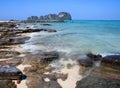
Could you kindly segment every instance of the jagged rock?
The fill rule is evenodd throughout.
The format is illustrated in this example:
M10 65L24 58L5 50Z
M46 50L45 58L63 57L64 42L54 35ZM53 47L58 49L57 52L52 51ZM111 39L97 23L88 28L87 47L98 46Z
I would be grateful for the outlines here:
M41 15L39 20L42 21L54 21L58 20L58 16L55 14L47 14L49 15L42 16Z
M70 13L65 12L61 12L58 14L49 14L44 16L40 16L39 20L37 16L34 16L28 17L29 18L25 21L28 22L64 22L64 20L71 20L72 18L70 14Z
M38 17L36 16L30 16L32 17L28 17L27 20L29 22L37 21L38 19Z
M59 20L64 20L62 21L67 20L71 20L72 19L70 14L66 12L61 12L58 14Z

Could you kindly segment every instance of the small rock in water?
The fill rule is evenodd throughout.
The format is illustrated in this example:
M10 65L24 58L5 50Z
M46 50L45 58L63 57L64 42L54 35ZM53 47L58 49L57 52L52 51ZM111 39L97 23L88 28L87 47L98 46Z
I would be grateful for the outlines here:
M100 55L95 55L91 53L89 53L88 52L87 57L92 60L97 61L102 59L102 56Z
M93 65L93 61L89 59L79 59L78 61L79 65L87 67L92 67Z

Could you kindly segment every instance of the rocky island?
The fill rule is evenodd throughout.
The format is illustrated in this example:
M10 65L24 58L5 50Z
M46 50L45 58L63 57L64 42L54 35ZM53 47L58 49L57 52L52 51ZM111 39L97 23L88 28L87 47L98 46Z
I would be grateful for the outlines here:
M67 12L61 12L57 14L50 14L43 16L37 17L39 16L31 16L27 18L28 19L23 22L64 22L66 20L72 20L71 14Z

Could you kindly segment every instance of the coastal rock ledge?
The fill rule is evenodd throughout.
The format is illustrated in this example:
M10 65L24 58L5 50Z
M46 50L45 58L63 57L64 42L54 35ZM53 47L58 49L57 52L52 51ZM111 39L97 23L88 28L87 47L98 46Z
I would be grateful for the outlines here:
M64 22L64 20L71 20L72 18L70 13L66 12L61 12L57 14L50 14L38 17L39 16L32 16L28 17L26 21L24 22Z

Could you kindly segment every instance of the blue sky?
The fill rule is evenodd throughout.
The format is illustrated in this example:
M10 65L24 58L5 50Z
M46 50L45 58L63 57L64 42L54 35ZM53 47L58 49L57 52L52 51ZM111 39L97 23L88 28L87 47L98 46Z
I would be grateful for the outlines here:
M120 20L120 0L0 0L0 20L18 19L19 20L25 19L29 16L34 15L38 16L45 15L51 13L56 13L56 14L62 11L65 11L71 13L73 19L79 19L94 20L98 19L105 20Z

